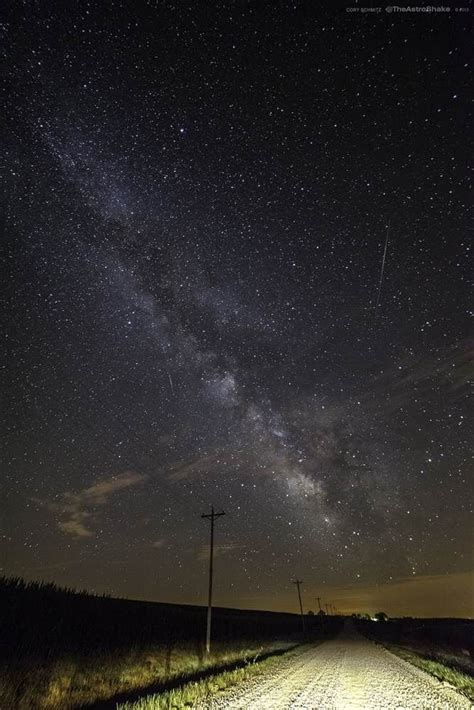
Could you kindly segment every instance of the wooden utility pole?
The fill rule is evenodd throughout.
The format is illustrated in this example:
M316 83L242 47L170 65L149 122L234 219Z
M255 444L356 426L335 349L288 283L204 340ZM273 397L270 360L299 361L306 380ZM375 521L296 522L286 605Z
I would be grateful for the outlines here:
M211 629L212 607L213 576L213 562L214 540L214 520L219 517L224 516L225 512L215 513L212 505L211 508L211 513L201 515L201 518L209 519L211 523L210 536L210 547L209 570L208 604L206 632L206 653L209 654L211 646Z
M297 586L299 602L301 616L302 626L302 630L304 636L305 634L305 620L304 616L302 600L300 586L303 582L304 581L300 580L297 579L292 582Z
M318 614L319 622L320 632L323 633L325 624L324 621L324 614L321 603L321 597L316 597L316 598L318 605L319 610Z
M319 622L322 632L324 625L324 613L322 609L321 602L321 597L317 597L316 599L318 603L319 611L318 615L319 617Z
M326 610L326 614L329 615L328 604L323 605L325 606Z

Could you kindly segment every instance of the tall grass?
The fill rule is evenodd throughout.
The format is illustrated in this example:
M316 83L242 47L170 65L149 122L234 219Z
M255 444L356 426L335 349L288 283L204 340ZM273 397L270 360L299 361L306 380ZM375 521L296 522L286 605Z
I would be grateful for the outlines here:
M413 650L402 647L387 644L387 648L393 653L412 664L436 677L440 680L449 684L459 690L470 700L474 703L474 678L465 672L459 670L458 666L453 666L449 657L443 657L442 653L437 653L435 657L431 654L427 655Z
M110 707L115 707L115 700L145 692L156 692L167 687L173 682L177 685L193 678L207 669L221 668L256 657L261 653L288 647L284 642L263 646L217 643L211 656L201 659L193 646L177 646L170 657L167 649L159 646L133 650L118 654L92 652L84 656L70 655L46 664L13 664L2 668L0 672L0 708L7 710L17 708L21 710L40 709L62 709L90 706L112 700Z
M213 675L195 682L191 682L158 694L152 694L133 702L121 703L117 705L118 710L178 710L182 708L200 706L210 706L211 701L221 692L250 678L265 672L276 666L282 658L297 652L292 649L281 655L268 657L258 662L247 662L236 668Z
M357 621L360 631L373 640L382 644L392 652L441 680L454 686L474 702L474 624L473 620L455 619L422 619L404 618L383 622Z
M126 694L132 694L147 688L156 688L184 678L190 678L210 667L222 667L267 651L286 648L299 641L300 620L298 615L223 609L216 609L213 616L213 655L207 659L204 647L206 609L202 607L133 601L96 596L68 589L60 589L51 584L28 583L20 579L0 578L0 708L11 710L61 710L105 701ZM320 636L319 619L307 617L314 638Z

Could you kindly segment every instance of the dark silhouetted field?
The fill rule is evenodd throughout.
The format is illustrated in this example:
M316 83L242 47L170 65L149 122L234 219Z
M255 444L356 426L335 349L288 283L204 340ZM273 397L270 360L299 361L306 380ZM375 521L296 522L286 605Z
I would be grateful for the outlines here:
M213 652L208 659L204 652L206 608L202 607L142 602L97 596L60 589L51 584L27 583L19 579L1 578L0 583L0 663L0 709L15 710L87 707L99 702L111 701L133 697L143 690L169 687L183 680L196 678L217 668L225 668L289 648L301 642L299 615L215 608L213 616ZM338 618L327 618L323 629L317 617L307 617L308 635L312 641L332 635L339 625Z

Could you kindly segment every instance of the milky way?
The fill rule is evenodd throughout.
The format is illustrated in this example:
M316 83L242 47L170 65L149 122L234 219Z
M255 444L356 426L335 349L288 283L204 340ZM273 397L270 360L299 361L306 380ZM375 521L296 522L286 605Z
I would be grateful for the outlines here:
M200 603L204 599L207 529L199 517L213 504L227 514L218 524L218 596L227 605L259 606L259 600L282 596L296 574L317 591L322 585L383 584L413 576L465 573L472 567L468 495L466 386L468 373L466 118L468 17L464 13L426 16L358 15L298 2L266 3L80 3L67 9L56 3L10 4L4 26L8 81L3 261L7 276L3 491L4 572L123 595Z

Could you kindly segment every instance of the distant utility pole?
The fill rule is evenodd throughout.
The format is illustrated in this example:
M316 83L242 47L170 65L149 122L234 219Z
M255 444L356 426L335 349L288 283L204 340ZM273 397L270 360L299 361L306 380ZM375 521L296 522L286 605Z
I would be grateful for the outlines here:
M297 579L292 582L297 586L299 602L301 616L302 626L303 635L305 635L305 622L303 608L300 586L303 582L304 581L300 580Z
M319 623L321 631L323 631L324 627L324 613L321 604L321 597L317 597L316 599L318 603L319 611L318 615L319 617Z
M330 613L328 609L329 605L327 604L324 605L326 609L326 614L329 615Z
M201 518L209 519L211 523L210 536L210 547L209 570L208 606L207 615L206 638L206 653L209 654L211 645L211 629L212 607L213 576L213 562L214 540L214 523L215 519L225 515L225 512L215 513L212 505L211 507L211 513L201 515Z

